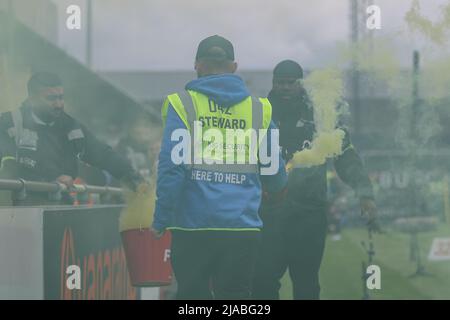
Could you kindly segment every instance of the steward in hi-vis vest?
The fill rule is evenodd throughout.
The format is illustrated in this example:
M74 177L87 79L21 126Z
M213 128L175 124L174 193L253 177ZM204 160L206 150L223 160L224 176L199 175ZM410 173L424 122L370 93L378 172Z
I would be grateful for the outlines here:
M258 213L262 195L262 183L268 192L279 192L285 188L287 179L283 161L278 148L276 127L271 120L271 105L267 99L251 97L242 79L234 73L236 66L232 44L222 37L212 36L202 41L199 46L196 59L196 68L199 78L188 83L184 92L169 95L165 101L162 110L164 130L158 167L157 198L152 228L155 235L160 237L166 228L172 231L172 264L178 284L178 299L238 298L250 298L250 282L262 223ZM209 289L211 280L213 285L213 293Z
M171 136L164 136L159 169L161 179L165 182L164 171L176 165L182 179L166 193L160 190L165 187L160 184L154 226L159 229L204 230L259 230L262 226L258 213L261 198L260 163L251 159L258 160L259 140L272 138L269 128L275 128L271 122L271 105L267 99L250 97L241 78L235 75L229 74L202 78L189 83L185 92L169 95L164 103L162 110L163 123L167 129L177 123L177 128L171 131ZM187 129L179 133L189 133L188 142L185 135L183 141L170 141L171 148L166 149L174 131L182 128ZM227 96L219 90L222 83L235 89L234 95ZM283 167L283 163L277 154L276 162ZM181 165L177 165L178 156L184 161ZM185 152L184 157L180 157L177 150L181 153ZM166 211L161 207L168 205ZM238 162L240 154L242 162ZM271 175L266 175L269 181Z

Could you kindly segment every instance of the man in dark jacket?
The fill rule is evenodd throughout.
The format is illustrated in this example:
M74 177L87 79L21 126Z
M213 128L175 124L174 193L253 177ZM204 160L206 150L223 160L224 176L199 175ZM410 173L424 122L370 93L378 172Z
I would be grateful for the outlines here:
M307 168L293 169L289 175L287 196L282 203L274 203L273 199L263 202L261 209L261 216L263 220L263 240L253 290L255 299L279 299L280 279L288 268L293 283L293 299L318 299L320 291L319 280L319 271L325 244L327 225L327 195L326 164ZM273 107L273 118L280 131L280 144L285 161L292 159L294 153L308 147L313 138L315 131L313 108L304 89L299 82L303 75L303 70L299 64L291 60L284 60L274 68L273 87L268 97ZM362 212L369 215L370 227L375 226L376 209L373 198L372 187L361 160L350 142L348 132L344 130L346 134L343 143L342 154L332 160L340 178L354 189L360 199Z
M0 153L3 168L9 168L15 172L10 172L9 177L33 181L50 182L56 181L69 187L73 184L73 180L78 174L78 161L81 160L91 165L107 171L133 188L142 180L127 161L109 147L98 140L83 126L74 119L64 112L64 92L61 80L57 75L43 72L33 74L28 83L28 97L21 107L11 112L6 112L0 115ZM27 197L23 199L13 199L14 205L32 205L48 203L48 194L27 192ZM63 202L68 203L67 197Z

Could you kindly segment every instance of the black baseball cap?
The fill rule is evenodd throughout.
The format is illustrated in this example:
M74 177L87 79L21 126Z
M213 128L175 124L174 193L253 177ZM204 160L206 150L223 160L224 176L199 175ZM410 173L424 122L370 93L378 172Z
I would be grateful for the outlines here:
M234 61L234 49L232 43L228 40L218 35L213 35L202 40L199 44L196 55L196 60L203 58L221 60L229 60Z
M301 66L296 62L292 60L284 60L277 64L273 71L273 76L276 77L291 77L297 79L302 79L303 77L303 70Z

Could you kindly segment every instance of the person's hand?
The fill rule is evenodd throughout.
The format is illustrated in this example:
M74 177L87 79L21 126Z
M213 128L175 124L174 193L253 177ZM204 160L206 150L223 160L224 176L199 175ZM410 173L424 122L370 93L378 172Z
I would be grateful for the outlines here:
M160 231L155 229L152 227L151 226L151 231L154 237L157 239L161 238L163 236L165 232L165 230Z
M73 185L74 181L73 181L72 177L71 177L67 175L61 175L56 179L58 183L64 184L69 190Z
M285 166L286 173L289 174L293 168L293 163L291 159L290 162L289 160Z
M376 206L374 200L369 198L362 198L361 200L360 198L361 214L362 216L366 217L368 221L367 225L370 231L376 232L377 233L381 233L381 229L380 226L378 222L378 215Z

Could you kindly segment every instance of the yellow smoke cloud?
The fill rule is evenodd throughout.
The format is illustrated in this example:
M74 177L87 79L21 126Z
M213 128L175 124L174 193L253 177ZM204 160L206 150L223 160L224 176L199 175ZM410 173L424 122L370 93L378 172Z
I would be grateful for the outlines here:
M343 95L343 89L342 80L339 73L336 69L327 69L312 72L305 81L305 86L308 90L314 107L314 115L317 132L311 144L311 148L295 153L293 159L288 167L296 166L308 167L325 163L327 158L337 156L342 152L343 131L336 128L339 113L337 107ZM383 82L388 90L388 94L397 101L400 113L400 121L409 119L409 110L412 104L411 91L412 82L411 75L401 71L399 59L395 56L395 38L386 36L368 40L364 40L341 49L341 55L338 63L342 66L352 62L358 71L367 74L370 86L370 79ZM448 96L450 92L450 59L448 55L444 58L427 61L425 68L421 67L420 88L427 94L421 96L422 101L427 101L429 106ZM447 32L450 27L450 2L441 8L442 16L440 21L434 22L421 15L419 1L415 0L405 16L405 22L409 29L417 32L433 43L442 46L448 42ZM439 122L435 110L430 107L426 110L419 110L417 127L419 139L418 143L425 145L429 139L440 130ZM408 143L407 139L402 139L404 145ZM401 139L402 129L398 131Z
M441 21L434 22L427 18L422 15L420 11L420 4L418 0L414 0L410 9L405 16L405 21L412 32L413 31L417 31L423 34L427 38L434 42L435 44L442 45L448 43L447 30L450 26L450 3L447 4L441 7L441 12L443 13Z
M427 98L434 102L439 102L439 100L448 97L450 93L450 56L445 57L431 61L427 61L426 67L423 71L421 76L423 80L421 82L423 91L427 93Z
M342 142L345 134L343 130L337 129L331 132L322 132L318 133L312 144L312 148L301 151L294 154L292 161L293 166L309 167L324 164L327 158L337 156L342 153Z
M342 143L345 133L340 129L336 129L339 114L337 110L337 106L341 101L343 93L343 82L340 73L337 69L314 70L306 79L304 83L305 87L309 93L314 110L314 117L316 133L311 144L311 148L296 152L293 157L292 162L288 167L293 166L309 167L324 164L327 158L333 157L342 153Z
M156 189L155 184L155 176L153 176L151 180L150 184L141 184L136 192L129 190L125 191L126 206L122 211L119 222L119 232L135 229L149 229L153 221L153 216L154 212L156 195L155 191Z

